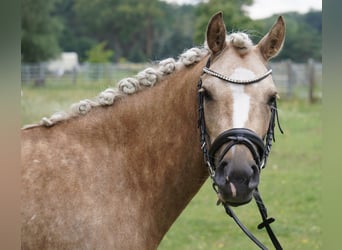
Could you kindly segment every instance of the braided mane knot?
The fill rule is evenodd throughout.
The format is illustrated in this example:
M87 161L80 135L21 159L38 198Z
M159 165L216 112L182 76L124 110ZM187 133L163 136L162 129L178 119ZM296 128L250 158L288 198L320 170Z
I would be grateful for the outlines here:
M232 45L236 48L237 48L239 52L241 55L246 54L253 45L253 43L252 41L246 33L238 32L228 35L226 40Z
M156 82L157 82L158 78L158 74L156 69L150 67L138 73L136 77L137 77L138 82L142 85L148 87L153 87Z
M98 98L100 105L109 105L113 104L115 98L117 94L117 91L111 88L107 88L107 89L100 93L98 97Z
M181 63L182 63L186 66L193 64L201 60L201 58L209 52L205 49L205 50L198 48L192 48L181 54L179 59Z
M156 68L149 67L139 72L136 76L125 78L119 81L117 89L109 88L103 91L93 100L86 99L71 105L69 112L57 112L50 116L50 118L45 117L37 124L33 124L24 126L23 129L30 128L42 125L48 127L52 126L61 121L80 115L85 115L94 107L112 105L116 99L133 94L148 87L152 87L160 81L164 76L168 75L177 70L196 63L209 53L208 48L195 48L197 47L189 49L180 55L177 61L173 58L168 58L160 61Z
M84 100L82 100L78 103L72 104L71 109L72 112L76 114L78 113L79 114L84 115L90 111L92 107L97 106L99 105L94 101L87 99Z
M129 78L125 78L120 81L119 80L118 86L119 90L125 93L126 94L132 94L139 90L139 82L136 78L130 77Z
M159 68L162 74L165 75L172 73L176 68L176 63L175 59L171 58L170 58L160 61L159 66Z
M62 111L58 112L57 112L51 115L50 118L44 117L41 120L39 124L44 126L49 127L60 121L64 120L67 115L67 113ZM27 126L30 127L30 126L31 125Z

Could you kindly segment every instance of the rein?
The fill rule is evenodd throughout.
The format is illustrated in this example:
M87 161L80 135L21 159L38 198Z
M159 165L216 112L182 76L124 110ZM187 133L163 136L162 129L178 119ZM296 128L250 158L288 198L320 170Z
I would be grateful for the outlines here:
M226 145L218 159L221 159L234 145L241 144L245 145L250 151L259 169L259 171L265 167L272 145L275 140L274 134L275 120L281 133L284 133L280 126L277 109L276 101L275 99L271 105L271 116L269 126L265 138L260 138L256 133L249 129L243 128L235 128L224 131L216 138L212 144L210 143L210 139L206 129L204 113L204 91L202 87L202 80L200 79L198 83L198 126L200 130L200 139L201 149L203 153L204 160L213 183L213 188L218 195L217 185L214 179L216 169L215 165L214 156L221 147L226 144ZM275 221L273 217L268 218L267 211L259 192L257 188L252 193L258 207L262 220L262 222L258 225L258 229L266 228L266 230L276 250L282 250L281 246L270 226L271 223ZM266 78L272 73L271 69L261 76L257 78L249 80L240 80L232 79L210 69L210 58L209 58L206 65L203 69L203 74L206 73L210 75L233 84L241 84L246 85L258 82ZM241 222L227 203L219 200L217 205L222 204L226 212L237 224L246 235L261 249L266 250L266 246L261 243Z

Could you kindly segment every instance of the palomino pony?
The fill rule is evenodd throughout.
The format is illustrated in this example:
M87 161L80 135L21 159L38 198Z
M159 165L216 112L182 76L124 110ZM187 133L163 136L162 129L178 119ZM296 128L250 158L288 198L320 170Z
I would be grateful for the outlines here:
M38 124L25 127L22 132L22 249L156 249L165 234L208 177L208 172L203 157L203 148L210 148L210 141L218 147L211 157L212 165L210 173L217 186L219 200L235 206L248 203L258 185L261 165L259 147L253 138L265 138L268 130L277 91L267 67L267 61L279 52L283 44L285 33L285 25L281 16L256 46L245 33L234 33L227 35L221 12L210 19L206 34L205 48L193 48L183 53L178 60L168 59L161 61L158 67L146 69L133 78L123 79L119 84L119 89L108 89L93 100L85 100L73 105L70 111L55 114L49 118L45 118ZM216 139L222 138L222 132L232 129L242 129L251 136L244 140L250 143L236 143L227 149L228 142L224 141L222 146L217 146ZM205 144L201 150L199 124L199 114L205 115ZM198 92L202 93L202 108L204 112L198 112Z

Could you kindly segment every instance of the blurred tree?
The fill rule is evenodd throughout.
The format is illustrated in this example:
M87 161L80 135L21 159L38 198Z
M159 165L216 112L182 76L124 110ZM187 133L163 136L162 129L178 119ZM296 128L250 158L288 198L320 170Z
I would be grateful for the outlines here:
M88 35L92 35L96 37L98 41L105 40L110 41L109 46L117 52L115 55L117 58L122 57L126 57L130 60L135 61L145 60L151 57L152 53L152 47L154 43L154 31L155 23L161 14L159 7L158 0L96 0L92 1L84 0L75 0L75 11L78 19L82 21L81 25L85 27Z
M160 0L51 0L47 1L39 0L22 0L22 61L31 62L45 61L58 54L59 50L68 51L74 51L78 53L80 61L84 61L87 57L86 52L102 41L109 41L105 47L114 51L113 61L118 61L119 58L135 62L150 60L158 60L170 56L175 57L188 48L198 45L202 45L204 41L206 26L210 17L219 10L223 11L223 15L228 31L244 31L250 34L255 43L264 35L275 21L276 17L259 20L251 20L244 11L244 7L252 4L254 0L213 0L201 1L196 5L182 5L170 4ZM280 60L290 58L294 61L306 61L309 57L320 61L321 57L322 12L312 11L304 15L296 13L286 13L287 35L283 51L276 59Z
M21 48L22 61L27 62L36 62L48 60L59 54L60 48L58 42L58 37L62 29L62 23L57 16L52 15L56 4L60 0L21 0Z
M105 63L110 62L114 53L114 51L106 49L105 48L105 47L107 43L108 42L104 41L96 45L86 52L87 57L86 61L92 63Z
M195 12L194 14L195 6L191 5L171 5L164 2L160 2L160 6L162 14L161 18L156 22L155 31L154 48L152 56L153 59L160 59L168 57L174 57L182 53L186 49L195 46L193 41Z
M54 12L56 16L57 15L62 19L63 23L63 29L62 33L59 37L59 43L63 51L71 51L77 53L80 61L83 62L86 58L86 51L87 51L98 43L96 37L86 34L86 28L82 25L82 21L77 18L74 7L75 0L59 0L56 5L56 8Z
M322 31L322 11L316 11L312 10L305 14L304 15L304 19L305 23L306 23L314 29L321 33Z
M308 59L314 59L320 61L322 60L321 50L322 38L322 20L321 11L317 12L309 12L305 14L301 14L294 12L284 13L283 15L285 19L286 25L286 37L284 46L281 53L274 60L279 60L290 59L297 62L307 62ZM263 19L264 27L263 29L265 33L276 19L277 16L273 16L264 20Z
M210 0L205 2L200 3L196 9L196 28L194 36L194 39L197 44L203 44L205 37L205 33L208 21L212 15L219 11L223 11L223 16L226 26L227 30L232 31L242 30L244 31L253 32L260 29L260 23L254 21L248 17L243 9L244 6L252 5L253 0L232 0L228 1L224 0Z

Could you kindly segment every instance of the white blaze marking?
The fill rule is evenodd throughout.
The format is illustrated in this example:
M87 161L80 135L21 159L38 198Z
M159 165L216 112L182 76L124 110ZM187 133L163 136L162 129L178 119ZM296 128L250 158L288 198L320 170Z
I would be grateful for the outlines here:
M250 102L250 98L244 91L244 86L242 85L235 84L231 84L229 85L232 91L233 99L233 128L243 128L245 124L248 119L249 110ZM255 74L251 71L243 68L236 68L230 77L234 79L243 80L248 80L254 78L255 78Z

